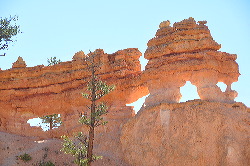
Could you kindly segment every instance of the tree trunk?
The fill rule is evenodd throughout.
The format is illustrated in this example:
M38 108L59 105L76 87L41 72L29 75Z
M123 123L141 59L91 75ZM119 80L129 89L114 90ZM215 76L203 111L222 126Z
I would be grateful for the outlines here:
M95 68L93 64L92 68L92 72L91 70L92 75L91 84L92 84L91 101L92 102L91 105L91 109L90 118L91 120L89 130L89 137L87 153L88 162L88 166L91 166L91 164L93 160L93 152L94 136L95 120L96 116L95 118L96 107L95 103L96 99L96 87L95 80L96 82L95 77ZM93 60L92 63L94 63L94 59L91 60Z
M94 127L91 127L89 131L89 139L88 146L87 155L88 161L88 165L91 166L91 164L93 160L93 151L94 137Z
M87 154L88 162L88 166L91 166L91 164L93 160L93 151L94 137L94 133L95 125L94 127L95 121L95 115L94 117L95 109L95 101L92 101L91 108L91 123L89 129L89 136L88 145Z
M49 122L50 126L50 130L52 130L53 126L53 122L52 117Z

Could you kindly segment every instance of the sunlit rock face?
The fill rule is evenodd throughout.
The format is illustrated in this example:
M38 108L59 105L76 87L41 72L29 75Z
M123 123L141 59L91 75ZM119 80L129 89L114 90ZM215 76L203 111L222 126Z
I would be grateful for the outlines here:
M201 100L216 101L230 103L234 102L234 98L237 96L237 92L231 89L231 84L237 81L239 75L238 64L235 62L237 55L218 51L221 46L214 41L206 24L206 21L198 21L198 23L191 17L188 19L174 23L172 28L169 21L165 21L161 23L155 37L148 41L148 47L144 55L149 61L143 74L143 77L147 83L149 89L150 95L146 100L146 105L152 105L164 102L169 103L178 103L181 97L180 89L188 80L197 87L199 96ZM227 86L226 92L222 92L216 84L219 82L224 82Z
M12 68L22 68L26 67L26 63L23 59L23 58L19 56L16 62L13 63Z
M0 106L1 110L0 117L1 124L0 127L1 131L6 131L26 135L39 135L39 131L35 132L31 132L32 130L36 130L36 128L31 129L27 123L26 123L29 119L57 113L61 115L64 122L64 128L65 132L73 128L75 124L70 122L76 121L76 123L80 113L86 110L86 106L90 102L83 98L81 94L86 91L86 85L91 73L87 68L87 61L85 61L85 54L81 51L74 55L72 61L64 62L51 66L43 66L27 67L21 56L13 65L12 69L0 71ZM140 81L141 73L141 66L139 60L141 53L137 48L130 48L128 49L120 50L112 54L104 53L103 49L98 49L87 55L95 54L95 60L99 67L97 74L103 81L107 82L107 84L116 86L115 90L103 98L112 111L107 116L111 117L128 118L134 116L134 110L126 108L126 104L131 103L148 94L147 87ZM41 130L41 134L45 134Z

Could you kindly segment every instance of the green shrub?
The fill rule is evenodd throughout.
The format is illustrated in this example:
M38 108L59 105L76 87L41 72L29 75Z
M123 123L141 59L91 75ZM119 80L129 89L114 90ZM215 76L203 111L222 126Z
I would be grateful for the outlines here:
M29 154L25 153L25 154L19 156L19 159L24 160L22 161L26 162L32 159L32 158Z
M50 161L46 161L48 162L41 162L40 161L39 166L56 166Z

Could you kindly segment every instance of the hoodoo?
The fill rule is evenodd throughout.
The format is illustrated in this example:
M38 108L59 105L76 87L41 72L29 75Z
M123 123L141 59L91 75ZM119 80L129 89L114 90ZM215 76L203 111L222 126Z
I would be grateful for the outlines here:
M169 103L178 103L181 97L180 88L185 85L186 81L189 81L196 86L201 100L216 101L230 103L234 102L234 98L237 97L237 92L231 89L231 84L237 81L239 76L238 64L235 62L237 55L218 51L221 46L214 41L206 24L206 21L198 21L198 25L194 19L190 17L190 18L173 24L172 28L169 21L165 21L161 23L155 37L148 41L148 47L144 55L149 61L143 74L143 76L148 86L150 94L146 101L146 105L152 105L155 103L160 103L164 102ZM221 81L226 84L227 88L225 92L222 92L216 84Z

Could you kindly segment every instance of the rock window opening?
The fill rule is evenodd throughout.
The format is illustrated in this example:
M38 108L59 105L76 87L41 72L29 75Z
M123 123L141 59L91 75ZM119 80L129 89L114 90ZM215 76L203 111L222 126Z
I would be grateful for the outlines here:
M40 127L45 131L41 125L42 121L38 116L37 118L33 118L28 120L27 123L29 123L31 127L35 126Z
M216 85L220 88L222 92L225 92L227 87L227 85L222 82L218 82Z
M132 103L128 104L125 105L128 106L134 106L135 114L137 114L137 113L141 108L143 105L145 101L146 97L148 97L150 94L147 95L140 98L136 101Z
M34 126L41 127L43 131L46 131L54 129L60 127L62 123L61 116L60 114L54 114L50 115L44 115L46 116L30 119L26 122L30 124L30 126Z
M180 88L180 91L182 95L180 102L185 102L189 100L200 99L200 98L197 91L197 87L195 85L191 84L190 80L189 82L188 80L184 86Z

